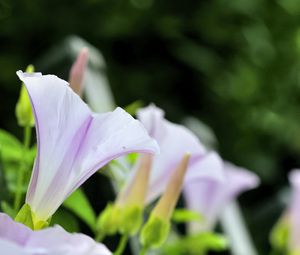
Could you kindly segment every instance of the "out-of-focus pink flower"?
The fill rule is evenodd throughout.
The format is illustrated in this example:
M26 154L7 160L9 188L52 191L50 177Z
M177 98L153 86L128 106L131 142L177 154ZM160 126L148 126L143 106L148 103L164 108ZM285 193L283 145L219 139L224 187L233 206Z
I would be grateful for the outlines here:
M83 48L79 53L76 60L73 64L70 71L69 78L70 87L72 88L74 92L78 94L80 96L82 95L83 87L83 81L87 63L88 61L88 50L87 48Z
M69 254L76 255L111 255L111 253L103 244L97 243L94 240L87 236L82 234L71 234L67 232L62 228L58 226L53 227L38 231L33 231L22 224L14 222L10 217L0 212L0 254L7 255L65 255Z
M292 199L288 215L290 223L290 247L291 251L295 252L295 254L300 254L300 170L297 169L292 171L289 176L289 180L292 186Z
M184 195L188 208L201 213L204 217L204 222L193 222L190 226L192 231L199 231L212 230L220 214L226 205L228 203L235 198L241 193L247 190L257 187L259 183L258 177L253 173L245 169L236 166L230 163L224 162L223 167L225 175L224 182L217 182L214 180L204 180L198 179L190 180L184 188Z
M72 90L66 82L53 75L31 74L25 74L19 71L18 76L24 83L28 91L35 118L38 147L38 151L31 179L26 198L26 202L31 208L38 220L46 220L53 214L66 198L95 172L113 159L132 152L155 153L159 150L156 142L150 138L142 124L120 108L112 112L97 114L93 113L85 103Z
M137 114L138 118L148 131L149 135L157 141L160 147L160 154L154 156L152 162L151 172L146 203L148 203L152 201L162 194L166 187L169 179L186 153L190 154L190 158L184 183L186 183L191 179L211 179L217 182L222 181L223 175L222 162L216 153L207 152L205 148L193 133L183 126L172 123L164 118L164 112L160 109L153 105L147 107L139 110ZM129 190L134 176L138 168L136 168L126 185L125 190Z

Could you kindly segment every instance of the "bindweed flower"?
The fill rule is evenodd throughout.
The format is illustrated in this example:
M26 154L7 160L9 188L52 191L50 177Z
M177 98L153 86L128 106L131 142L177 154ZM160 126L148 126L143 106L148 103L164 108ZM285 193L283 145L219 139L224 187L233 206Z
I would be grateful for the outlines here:
M300 255L300 170L295 170L291 172L289 176L289 180L292 186L292 199L289 211L289 219L290 225L289 223L290 228L289 233L290 231L290 238L289 249L291 250L291 254L294 255Z
M161 246L166 240L168 236L170 228L170 219L172 214L174 210L180 194L184 179L188 166L190 155L186 153L185 155L175 170L172 174L165 191L161 197L153 210L150 215L149 219L146 223L141 232L140 240L144 248L148 249L151 248L157 248Z
M13 255L64 255L68 254L77 255L111 255L111 252L103 245L94 241L94 240L87 236L82 234L71 234L67 232L62 228L58 226L53 227L38 231L33 231L22 224L15 222L8 216L6 214L0 213L0 254Z
M224 182L217 182L213 180L204 180L198 179L190 180L184 188L184 195L188 208L201 213L204 217L204 222L193 222L190 226L192 232L201 231L207 231L212 230L222 210L227 204L241 193L247 190L257 187L259 182L258 177L253 173L245 169L238 167L226 162L225 161L223 166L225 175L224 178Z
M82 48L78 55L76 60L73 64L70 71L69 78L70 87L72 88L74 92L78 94L80 96L82 95L84 75L88 59L88 49L86 48Z
M139 120L144 124L150 136L156 140L160 147L160 154L153 157L148 192L146 200L146 203L151 202L162 194L174 170L186 153L190 153L190 157L185 180L186 183L190 179L213 179L216 181L222 181L223 176L221 160L219 158L215 153L208 152L193 133L183 126L172 123L164 118L164 112L160 109L153 105L151 105L138 111L137 115ZM136 169L124 189L129 191L131 180L138 168Z
M66 82L53 75L31 74L25 74L19 71L18 76L24 83L29 94L35 118L38 148L38 152L26 197L26 202L32 209L35 221L46 221L53 214L66 198L95 172L113 159L131 152L154 153L158 151L157 143L150 137L141 123L133 118L122 109L118 108L112 112L97 114L93 113L85 103L72 90Z

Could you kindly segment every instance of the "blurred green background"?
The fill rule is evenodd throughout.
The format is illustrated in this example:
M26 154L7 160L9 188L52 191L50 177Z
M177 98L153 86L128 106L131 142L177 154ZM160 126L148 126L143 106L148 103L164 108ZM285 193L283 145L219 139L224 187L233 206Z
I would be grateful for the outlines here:
M176 1L138 0L76 0L68 1L54 0L50 1L32 0L0 0L0 127L15 133L20 134L14 115L14 108L18 96L20 83L15 74L16 70L23 69L30 63L39 63L41 57L56 45L59 45L68 35L78 35L96 47L102 52L107 63L107 75L118 105L125 106L138 99L146 103L153 102L164 109L168 119L180 122L185 116L195 116L211 127L217 136L219 153L226 159L255 171L262 178L262 187L241 197L241 203L256 244L262 254L266 254L268 247L268 232L285 205L280 192L287 184L287 173L292 168L300 166L299 156L300 150L300 4L298 0L279 0L275 1L247 0Z

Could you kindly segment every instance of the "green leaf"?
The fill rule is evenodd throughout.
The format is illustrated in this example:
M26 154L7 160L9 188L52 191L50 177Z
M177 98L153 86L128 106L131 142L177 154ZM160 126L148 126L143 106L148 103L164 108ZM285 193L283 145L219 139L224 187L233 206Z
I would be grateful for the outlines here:
M172 217L172 221L176 222L177 223L184 223L192 221L201 221L203 220L203 216L199 213L195 211L190 210L182 208L180 209L176 209L173 214Z
M8 132L4 130L0 129L0 149L2 153L3 161L19 161L23 154L22 151L22 145L17 138L12 135Z
M225 236L216 233L210 232L205 232L196 235L189 238L189 243L190 247L194 247L193 246L192 244L199 243L201 243L202 248L203 246L204 251L223 251L227 249L228 247L228 241ZM194 254L196 254L197 249L198 248L194 249ZM194 246L197 247L197 246L198 245Z
M22 144L18 139L8 132L4 130L0 129L0 150L2 154L2 158L4 163L11 162L18 162L25 159L26 164L31 165L32 165L34 159L36 154L36 146L34 146L24 152L24 148Z
M24 204L24 205L20 210L15 218L15 221L18 222L22 223L32 229L34 229L34 225L33 221L32 212L30 206L28 204Z
M79 229L79 224L75 216L71 213L61 208L54 214L51 220L51 224L52 226L57 224L61 226L67 231L72 233L73 232L79 232L80 228Z
M2 211L8 215L12 218L15 218L17 213L6 201L1 201L1 207Z
M124 106L125 112L126 110L129 114L134 116L135 115L136 115L137 110L141 108L141 106L142 108L144 104L143 103L141 100L136 100L138 101L135 101L125 107Z
M67 208L71 211L83 221L94 231L95 231L96 220L96 216L94 211L88 199L84 193L81 189L77 189L66 201L65 199L64 206Z
M7 184L4 173L4 168L3 163L1 149L0 152L0 201L3 200L8 200L9 196L9 194Z
M182 237L168 244L163 247L163 254L170 254L174 255L176 254L201 255L207 254L207 252L212 251L218 252L226 250L228 247L228 242L226 238L222 235L216 233L210 232L203 232L198 234Z

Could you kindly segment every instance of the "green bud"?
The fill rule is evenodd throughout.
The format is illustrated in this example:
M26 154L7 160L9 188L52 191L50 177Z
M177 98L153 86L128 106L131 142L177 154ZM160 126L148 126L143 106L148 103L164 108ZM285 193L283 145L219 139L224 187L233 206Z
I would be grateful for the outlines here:
M42 221L37 219L34 213L31 209L31 208L28 204L24 204L20 210L15 218L15 221L21 223L34 230L38 230L46 227L49 225L49 221Z
M143 217L142 208L138 206L128 206L123 209L122 210L121 218L119 228L119 230L122 234L133 235L137 233L141 226L143 221Z
M97 233L101 233L103 235L111 235L116 234L119 228L121 209L120 207L112 204L108 204L104 210L101 213L98 218L96 228Z
M166 240L169 234L170 228L170 222L162 219L154 215L151 215L149 219L145 225L143 226L140 237L140 241L142 245L148 249L151 248L158 248L162 246Z
M17 118L18 124L19 126L24 127L33 127L34 125L34 118L28 94L24 84L22 82L19 99L16 105L15 113ZM30 73L34 72L34 67L31 65L29 65L26 70L26 72Z
M287 250L288 245L290 236L289 224L288 221L287 216L284 216L277 222L273 229L271 233L270 239L272 247L276 250L284 251Z

